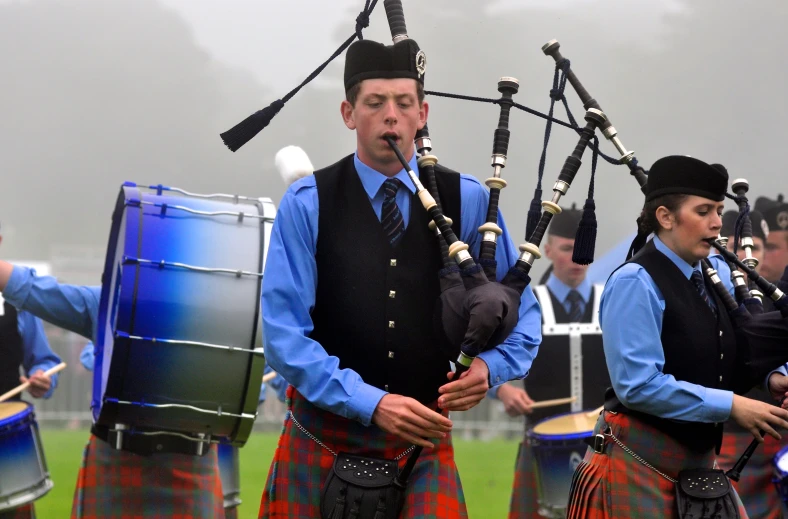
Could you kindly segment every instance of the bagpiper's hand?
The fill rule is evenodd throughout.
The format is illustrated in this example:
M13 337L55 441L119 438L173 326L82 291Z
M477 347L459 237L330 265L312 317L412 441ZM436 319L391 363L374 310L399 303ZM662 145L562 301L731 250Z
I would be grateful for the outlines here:
M430 438L444 438L452 427L452 422L446 417L430 409L414 399L400 395L388 394L381 399L372 416L372 422L385 431L396 435L411 443L427 448L434 448L434 444L427 440Z
M476 357L467 371L461 374L458 380L454 381L454 372L448 372L447 377L451 382L440 387L439 391L440 395L438 402L439 407L444 410L455 411L463 411L471 409L484 399L489 388L489 369L483 360Z
M532 406L534 402L525 390L510 384L504 384L499 387L497 395L499 400L504 404L504 409L508 415L514 417L532 413Z
M763 431L778 440L780 440L782 436L774 429L779 428L788 429L788 411L779 407L763 402L751 399L738 395L734 395L730 416L741 426L748 430L761 442L763 442L763 437L759 431Z
M51 388L51 376L45 375L44 371L39 369L29 378L22 376L20 378L21 383L31 383L27 390L34 398L42 398Z
M771 374L769 379L768 386L770 392L773 398L778 401L782 401L782 406L784 409L788 409L788 383L788 377L778 372Z

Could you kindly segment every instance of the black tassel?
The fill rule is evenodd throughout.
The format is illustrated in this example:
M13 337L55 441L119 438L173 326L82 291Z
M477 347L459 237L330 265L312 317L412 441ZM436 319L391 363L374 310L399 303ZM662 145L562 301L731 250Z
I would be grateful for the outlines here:
M336 499L335 504L330 515L330 519L343 519L344 514L345 500L346 487L341 489L340 490L340 494Z
M267 126L271 121L284 106L284 102L279 98L267 107L254 113L238 124L229 130L220 135L224 143L231 151L235 152L248 142Z
M527 214L527 219L525 239L528 241L536 228L541 217L541 205L542 189L536 189Z
M597 222L595 212L595 204L593 199L587 199L585 203L583 212L576 234L573 252L572 261L577 264L582 265L586 265L591 264L594 260L595 244L597 233Z
M360 500L356 499L354 503L349 512L348 519L358 519L358 518L360 511Z

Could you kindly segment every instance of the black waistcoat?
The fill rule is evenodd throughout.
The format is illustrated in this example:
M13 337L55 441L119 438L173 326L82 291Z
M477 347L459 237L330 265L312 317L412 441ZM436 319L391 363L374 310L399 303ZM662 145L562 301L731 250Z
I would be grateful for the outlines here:
M674 376L678 380L716 389L733 390L737 351L733 328L725 307L714 290L710 281L706 280L708 294L714 298L718 310L716 316L701 297L695 286L668 257L655 248L653 242L649 242L631 261L644 267L659 289L665 301L661 338L665 359L663 373ZM620 404L611 390L606 408L630 413L653 425L693 450L705 452L715 447L718 453L722 438L722 424L673 421L630 410Z
M533 400L538 401L567 397L571 396L571 358L570 339L568 335L547 335L543 334L538 355L534 360L528 376L524 381L526 391ZM610 385L610 379L605 359L601 335L583 335L582 343L581 361L583 408L592 410L603 404L606 390ZM571 404L535 409L532 414L525 416L529 427L546 418L571 411ZM548 288L557 325L570 323L569 315L562 304ZM591 323L593 319L593 311L597 287L593 287L590 298L585 307L582 323Z
M19 385L19 368L23 361L23 342L18 330L18 320L17 310L7 302L4 302L4 315L0 316L0 394L4 393L9 390Z
M395 247L390 245L359 178L351 155L336 164L315 173L319 202L318 235L316 257L318 282L315 307L312 312L314 329L310 336L321 344L329 354L340 358L340 368L354 369L369 384L392 393L413 397L426 404L438 398L437 388L447 382L446 375L450 368L449 361L438 349L433 326L433 314L439 292L438 272L442 265L435 235L428 228L428 215L415 194L411 199L410 219L405 232ZM455 232L459 237L460 213L460 175L438 166L436 176L444 213L453 219Z

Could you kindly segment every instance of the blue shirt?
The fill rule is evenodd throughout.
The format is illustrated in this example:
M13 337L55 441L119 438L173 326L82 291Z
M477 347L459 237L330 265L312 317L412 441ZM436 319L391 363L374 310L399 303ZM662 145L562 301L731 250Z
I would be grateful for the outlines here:
M51 350L42 325L41 321L29 313L18 309L17 316L17 329L22 340L23 352L23 360L22 365L28 377L39 370L45 371L61 363L60 357ZM58 374L50 375L51 383L51 388L42 398L49 398L57 386ZM16 307L9 299L9 304ZM0 298L0 305L2 305L2 298Z
M665 360L661 337L665 300L652 278L641 265L629 262L613 273L606 285L601 298L600 317L605 355L613 387L619 399L627 407L663 418L697 422L723 422L729 418L733 399L733 392L681 381L663 372ZM694 266L681 259L658 238L653 237L655 247L674 263L688 280L694 270L700 270L700 263ZM728 290L733 293L729 267L717 254L708 258Z
M308 176L291 185L281 202L272 232L266 263L262 299L266 356L272 367L297 389L307 400L328 411L369 425L377 404L386 392L365 383L357 372L349 369L339 369L339 358L329 355L321 345L308 337L314 327L310 313L314 307L317 283L316 247L318 236L318 196L314 177ZM529 286L522 295L518 324L504 343L480 355L489 368L491 385L498 385L508 380L523 378L527 373L541 341L541 318L537 301ZM486 219L488 193L475 178L461 174L460 191L462 207L460 239L469 245L471 253L477 256L481 239L477 229ZM356 155L354 160L362 185L379 219L384 195L380 188L387 177L361 163ZM504 233L499 239L496 253L499 280L520 256L510 239L503 220L499 213L498 222ZM413 186L405 171L401 170L396 176L406 189L398 189L397 203L407 225ZM411 169L418 174L416 154L409 162Z
M55 325L95 341L101 287L97 286L92 287L61 284L52 276L37 276L33 269L15 265L3 295L7 301L17 308L28 312Z
M573 289L561 281L552 273L551 273L545 284L558 301L560 301L566 312L570 313L571 302L567 300L568 293ZM585 309L592 295L592 285L588 278L584 278L582 282L574 289L579 293L582 299L580 302L581 314L585 314Z

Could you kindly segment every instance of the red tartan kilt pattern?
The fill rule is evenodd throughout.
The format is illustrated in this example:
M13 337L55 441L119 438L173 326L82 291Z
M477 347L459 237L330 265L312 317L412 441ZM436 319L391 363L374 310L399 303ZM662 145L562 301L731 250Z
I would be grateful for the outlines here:
M675 497L675 485L639 462L609 439L604 454L598 454L589 448L584 459L575 471L570 492L568 519L612 519L657 517L662 518L678 518ZM600 415L595 430L595 434L607 423L616 437L626 446L662 472L675 479L681 470L687 468L712 468L716 462L713 450L702 454L694 453L672 438L630 416L605 412ZM742 519L748 519L747 514L736 494L734 498L739 504L739 510Z
M0 512L0 519L35 519L36 516L34 507L35 506L32 503L12 509L12 510Z
M782 516L780 498L772 482L774 475L773 460L781 448L788 444L788 438L783 435L783 440L779 441L767 435L764 444L758 446L743 471L739 482L733 483L751 519L780 519ZM732 467L754 438L750 433L738 431L724 434L721 452L717 458L717 462L721 469L727 470Z
M83 456L83 465L79 472L71 519L157 519L161 518L184 519L224 519L223 496L219 475L216 448L211 448L207 454L201 457L178 454L158 454L143 456L116 450L99 438L92 435Z
M512 494L510 504L509 519L540 519L543 517L538 514L538 483L534 465L534 461L532 448L526 441L522 441L519 446L516 464Z
M320 497L322 486L334 462L334 456L298 429L290 418L291 413L304 428L336 452L343 452L392 459L411 446L403 440L382 431L374 425L367 427L359 423L322 410L308 402L290 386L288 390L288 412L263 493L259 515L261 519L320 518ZM423 451L409 479L405 503L399 519L433 518L450 519L468 517L455 461L450 436L441 441L434 441L436 449ZM400 468L404 465L407 456L400 461Z

